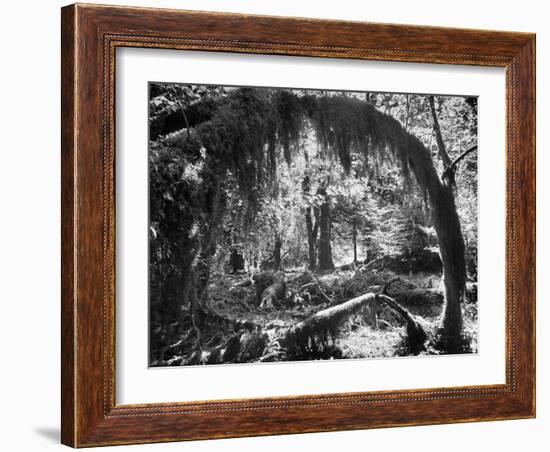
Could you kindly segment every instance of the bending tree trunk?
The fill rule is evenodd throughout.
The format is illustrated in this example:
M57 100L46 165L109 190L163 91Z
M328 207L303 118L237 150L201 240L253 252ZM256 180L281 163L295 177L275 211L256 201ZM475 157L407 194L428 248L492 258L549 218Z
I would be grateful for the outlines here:
M444 273L443 277L445 288L445 307L442 322L442 343L449 352L457 352L461 344L462 320L461 305L464 295L466 277L465 258L465 248L459 219L456 209L453 191L449 183L440 179L434 167L429 150L415 137L408 135L408 158L409 164L421 187L427 191L431 207L435 229L438 238L440 254Z
M434 217L434 221L439 240L441 257L443 266L446 304L444 310L442 335L447 349L451 352L456 351L460 348L463 323L461 307L465 289L465 248L459 220L454 202L454 196L450 186L446 186L441 189L440 206L437 213Z

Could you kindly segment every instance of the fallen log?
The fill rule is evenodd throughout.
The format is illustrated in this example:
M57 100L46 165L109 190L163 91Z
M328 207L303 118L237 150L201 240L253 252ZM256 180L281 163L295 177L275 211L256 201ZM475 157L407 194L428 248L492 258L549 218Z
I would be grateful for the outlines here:
M358 311L369 303L375 300L376 294L372 293L368 293L350 300L346 302L320 311L314 314L305 320L298 323L289 329L285 335L285 339L291 340L294 339L300 341L299 338L314 336L326 333L335 333L335 330L340 326L341 322Z
M425 348L425 342L428 337L424 329L414 316L401 306L392 298L385 294L367 293L343 303L320 311L290 328L285 333L277 342L278 346L286 351L286 353L292 355L294 350L298 351L305 355L318 352L320 348L327 346L329 342L337 337L339 329L344 320L360 311L370 303L377 302L383 302L400 315L406 321L407 343L412 353L417 354Z

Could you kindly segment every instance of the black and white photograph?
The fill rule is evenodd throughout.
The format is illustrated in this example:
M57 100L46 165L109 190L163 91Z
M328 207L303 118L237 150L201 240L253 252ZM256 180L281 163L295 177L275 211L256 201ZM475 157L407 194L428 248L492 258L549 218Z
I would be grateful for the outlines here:
M150 82L148 87L149 287L149 367L160 367L348 359L388 358L478 353L478 97L470 95L329 90Z

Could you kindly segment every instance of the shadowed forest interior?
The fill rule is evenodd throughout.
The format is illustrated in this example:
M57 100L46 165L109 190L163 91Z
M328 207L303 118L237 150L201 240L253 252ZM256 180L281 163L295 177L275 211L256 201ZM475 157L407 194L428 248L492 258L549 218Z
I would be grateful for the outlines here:
M149 366L165 366L352 358L368 358L477 352L478 323L477 276L478 222L478 101L476 97L414 94L149 83Z

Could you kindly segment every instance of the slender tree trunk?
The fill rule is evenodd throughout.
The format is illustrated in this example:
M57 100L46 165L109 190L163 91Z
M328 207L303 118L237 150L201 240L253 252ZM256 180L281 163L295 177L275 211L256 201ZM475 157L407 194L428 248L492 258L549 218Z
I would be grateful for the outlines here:
M406 104L405 123L405 129L408 133L409 127L410 107L410 95L407 94L406 97Z
M324 201L320 208L319 244L318 248L319 266L318 265L319 270L333 270L334 266L332 257L331 240L331 219L329 199L325 188L320 188L319 193L324 199Z
M311 271L315 270L317 266L317 240L319 224L318 216L316 215L315 225L313 224L312 213L312 208L308 206L304 209L305 213L306 230L308 241L308 266ZM310 178L307 174L302 181L302 186L303 194L307 197L310 192ZM308 162L308 155L305 153L306 163Z
M310 270L315 270L317 261L316 250L316 246L318 231L318 223L317 221L314 227L311 212L311 208L307 207L305 210L305 217L307 233L308 243L308 256L309 260L308 262Z
M273 269L278 272L281 268L281 256L282 242L280 234L276 234L273 253Z
M352 233L353 253L353 260L354 264L357 264L357 230L355 220L354 221L352 225Z
M429 103L434 125L434 130L438 146L439 154L441 158L445 168L449 167L452 162L446 150L446 147L444 143L439 123L437 113L435 107L435 103L434 96L428 96Z

